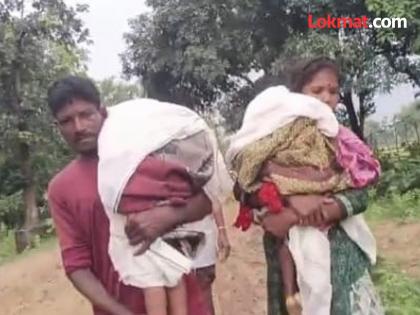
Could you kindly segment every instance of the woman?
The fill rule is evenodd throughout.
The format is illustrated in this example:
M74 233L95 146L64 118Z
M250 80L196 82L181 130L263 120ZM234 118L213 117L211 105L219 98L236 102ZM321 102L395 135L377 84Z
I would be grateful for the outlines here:
M333 224L328 233L331 249L331 278L333 290L331 309L331 315L344 315L363 314L367 315L384 314L369 274L370 263L368 258L364 253L347 235L338 223L347 217L358 214L366 210L368 199L366 190L350 190L343 193L337 194L330 198L315 195L303 196L299 197L292 206L298 209L302 216L301 225L318 227L323 219L329 221L324 223ZM307 94L319 99L333 108L337 106L339 99L339 72L335 63L331 59L320 57L301 64L291 73L290 87L291 91ZM278 261L276 240L285 236L285 231L280 218L273 215L265 218L263 224L266 232L264 236L264 247L267 261L268 311L268 315L287 315Z

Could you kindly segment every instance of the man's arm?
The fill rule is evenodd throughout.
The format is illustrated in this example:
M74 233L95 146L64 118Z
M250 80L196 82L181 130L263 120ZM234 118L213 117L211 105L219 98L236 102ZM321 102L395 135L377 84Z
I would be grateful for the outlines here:
M108 293L100 282L90 270L91 269L78 269L68 275L69 279L77 290L91 302L91 304L105 311L110 314L115 315L135 315L130 311L126 307L119 303L111 296Z
M127 216L126 233L130 241L130 245L142 245L136 253L140 254L147 250L152 242L157 238L172 230L179 225L199 220L211 213L212 207L211 202L204 192L200 191L199 193L189 199L184 207L178 207L164 206L155 208L151 211L146 211L138 213L134 213Z
M50 187L48 197L49 207L57 233L61 250L62 261L64 269L70 280L78 291L89 300L91 304L96 305L108 313L114 315L133 315L124 306L120 304L108 294L101 283L90 270L92 264L91 251L89 243L85 234L81 228L79 223L66 205L59 196L55 187Z

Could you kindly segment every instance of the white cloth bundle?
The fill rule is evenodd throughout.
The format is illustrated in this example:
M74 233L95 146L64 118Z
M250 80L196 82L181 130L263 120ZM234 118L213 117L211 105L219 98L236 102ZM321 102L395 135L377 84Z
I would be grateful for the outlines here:
M110 234L109 253L114 266L119 273L122 281L126 284L139 287L162 286L176 286L183 274L189 273L192 267L197 265L166 243L161 239L157 239L146 253L140 256L133 256L134 247L130 246L124 231L125 217L116 211L123 191L133 173L145 157L151 153L161 148L173 140L183 139L202 131L207 131L213 144L214 160L214 172L211 178L204 187L205 192L216 207L220 207L232 189L232 183L221 154L218 149L216 138L203 119L197 114L188 108L181 106L149 99L136 99L119 104L109 108L109 114L100 133L98 149L99 158L98 175L98 188L100 197L110 221ZM209 216L200 221L186 224L178 229L203 232L207 236L211 236L214 231L214 221Z

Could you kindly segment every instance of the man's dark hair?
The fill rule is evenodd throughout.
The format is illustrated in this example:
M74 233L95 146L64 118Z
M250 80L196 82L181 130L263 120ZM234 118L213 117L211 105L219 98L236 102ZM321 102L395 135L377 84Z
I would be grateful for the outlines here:
M58 112L61 109L65 106L72 103L75 100L82 100L91 103L95 105L99 108L101 103L100 97L100 93L93 81L87 78L76 76L71 75L56 81L51 86L48 91L48 104L50 108L53 115L55 116Z
M332 71L336 74L338 79L340 79L340 73L339 68L335 61L325 56L320 56L322 57L318 57L298 62L289 70L289 79L288 81L289 89L294 92L302 92L303 87L312 80L315 75L321 70L328 69Z

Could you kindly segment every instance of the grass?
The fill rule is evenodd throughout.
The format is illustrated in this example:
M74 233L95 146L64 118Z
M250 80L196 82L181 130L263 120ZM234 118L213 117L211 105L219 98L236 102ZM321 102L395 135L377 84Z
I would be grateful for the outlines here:
M15 250L15 243L14 234L11 230L9 233L2 236L0 236L0 265L9 262L13 261L15 259L19 259L25 257L29 254L42 250L46 248L50 248L56 244L56 238L52 236L40 238L38 242L36 247L25 250L22 254L17 254Z
M15 247L13 234L10 232L0 239L0 265L6 261L8 259L14 255Z
M386 315L420 315L420 280L412 279L407 275L398 270L398 267L381 259L373 273L373 278L386 311Z
M379 264L373 269L373 278L386 311L386 315L420 315L420 279L415 279L401 271L401 269L389 260L379 259ZM405 222L410 221L420 221L420 201L418 192L411 192L404 195L394 194L384 198L375 198L371 197L369 208L366 213L367 219L372 223L388 220Z
M418 192L413 191L403 195L393 194L390 196L382 198L371 198L370 202L369 207L366 213L366 216L369 221L378 221L386 219L392 219L404 221L408 221L420 219L420 200Z

